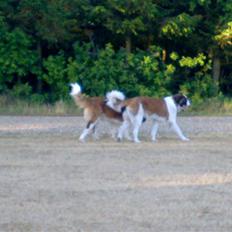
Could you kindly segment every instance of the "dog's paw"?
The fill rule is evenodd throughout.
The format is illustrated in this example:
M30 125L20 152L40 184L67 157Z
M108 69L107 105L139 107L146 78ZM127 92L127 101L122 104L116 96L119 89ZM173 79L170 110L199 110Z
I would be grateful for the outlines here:
M83 143L87 141L83 138L79 138L79 142Z
M155 143L156 141L157 143L157 139L156 138L152 138L151 141Z
M185 137L180 140L184 141L190 141L190 139Z

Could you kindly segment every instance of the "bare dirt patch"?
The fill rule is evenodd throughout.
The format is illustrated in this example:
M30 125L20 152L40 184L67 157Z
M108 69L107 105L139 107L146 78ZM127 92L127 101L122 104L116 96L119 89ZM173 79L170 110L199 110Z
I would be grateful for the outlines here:
M97 231L101 232L108 231L148 231L187 232L191 231L212 232L230 232L232 227L232 137L232 117L184 117L179 119L180 125L184 132L191 139L190 143L179 141L173 133L165 126L161 126L159 134L159 140L155 143L150 142L149 133L150 122L144 125L141 135L143 143L139 144L134 144L130 142L116 143L107 133L110 129L103 124L99 125L99 135L103 134L97 142L92 139L85 143L78 143L78 137L84 126L82 118L76 117L0 117L0 231L6 232L19 231L47 231L56 232Z

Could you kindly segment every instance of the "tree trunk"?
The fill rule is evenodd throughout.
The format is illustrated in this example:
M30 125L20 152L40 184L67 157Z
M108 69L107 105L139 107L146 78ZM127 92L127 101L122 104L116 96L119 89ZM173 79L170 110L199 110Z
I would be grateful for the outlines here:
M213 79L215 87L215 94L218 94L219 88L219 80L221 68L221 62L219 57L215 56L213 58L213 72L212 76L213 74Z
M162 52L162 60L165 64L167 57L167 53L166 49L163 49Z
M38 41L37 46L38 57L39 57L38 64L40 68L41 70L42 68L42 50L41 43L42 42ZM37 88L37 93L41 94L42 92L42 81L40 76L39 75L37 79L37 83L36 90Z
M127 35L129 36L126 36L126 42L125 40L126 46L126 50L129 54L131 51L132 44L131 40L131 36Z

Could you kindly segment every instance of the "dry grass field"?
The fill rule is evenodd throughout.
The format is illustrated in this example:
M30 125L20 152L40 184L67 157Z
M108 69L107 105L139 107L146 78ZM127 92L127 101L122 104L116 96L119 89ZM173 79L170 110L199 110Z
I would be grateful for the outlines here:
M150 121L144 125L141 135L142 144L135 144L127 141L120 143L115 142L107 133L110 125L101 124L98 129L100 137L97 141L91 139L85 143L78 142L78 137L84 126L82 118L78 117L2 117L0 119L0 232L130 232L197 232L232 232L232 117L185 117L179 118L179 124L183 131L191 140L190 142L179 141L174 134L163 124L160 129L158 142L152 143L149 139L149 133Z

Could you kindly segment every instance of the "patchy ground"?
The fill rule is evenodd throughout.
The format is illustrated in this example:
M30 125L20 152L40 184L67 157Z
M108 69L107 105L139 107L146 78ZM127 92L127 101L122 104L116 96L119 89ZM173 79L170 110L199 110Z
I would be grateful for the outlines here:
M92 139L83 144L78 142L78 137L84 126L82 118L76 117L0 117L0 232L22 232L96 232L125 232L149 231L166 232L231 232L232 226L232 117L184 117L179 119L179 124L191 141L187 142L179 141L173 133L165 126L160 127L158 143L150 143L148 130L150 126L149 122L144 125L141 138L143 142L139 144L134 144L130 142L116 143L107 133L110 127L100 124L98 130L101 137L97 142Z

